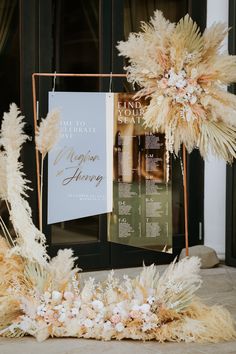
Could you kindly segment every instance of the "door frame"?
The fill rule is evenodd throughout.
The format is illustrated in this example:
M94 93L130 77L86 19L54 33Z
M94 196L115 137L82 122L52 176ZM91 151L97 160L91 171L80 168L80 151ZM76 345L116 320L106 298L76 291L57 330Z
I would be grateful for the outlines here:
M52 0L45 1L30 0L20 0L20 54L21 108L26 117L27 123L32 136L32 141L26 143L23 153L23 158L26 174L32 182L32 186L36 186L35 159L34 144L32 95L31 76L33 72L53 72L53 41L52 37L53 19ZM122 245L112 244L107 241L107 216L102 214L99 218L99 242L73 245L73 249L79 257L79 263L82 268L86 269L118 267L128 267L141 265L144 260L146 264L154 263L158 258L158 263L169 263L173 258L184 246L184 235L175 235L173 240L175 251L174 255L140 249ZM100 61L100 72L107 73L114 72L123 73L123 61L118 55L114 44L122 37L121 22L117 27L118 13L123 11L123 0L100 0L100 38L101 54L104 50L109 55L103 55ZM203 239L199 241L199 219L203 224L204 163L197 151L188 156L189 217L190 245L202 243ZM203 31L206 24L206 0L186 0L186 7L193 18ZM51 90L53 84L51 79L40 78L38 82L37 90L40 103L40 117L45 116L47 112L47 92ZM44 224L44 230L47 235L49 254L54 257L60 248L67 248L69 245L51 245L50 227L46 225L46 207L45 211L43 216ZM37 205L37 193L36 188L30 194L30 203L32 208L34 221L37 225L38 218ZM100 89L107 91L108 79L100 80ZM113 91L119 91L122 85L119 81L114 80ZM196 181L195 165L200 166L201 173ZM44 198L44 205L46 205L46 196L47 192L45 189ZM198 201L197 212L196 214L196 201ZM196 189L196 184L201 182ZM200 193L203 198L198 198Z
M236 220L235 222L236 214L236 162L235 160L231 166L227 165L226 180L226 264L230 266L236 266ZM236 0L229 0L229 26L231 29L229 33L229 43L228 41L229 54L236 55ZM230 88L230 92L236 94L236 84L232 84Z

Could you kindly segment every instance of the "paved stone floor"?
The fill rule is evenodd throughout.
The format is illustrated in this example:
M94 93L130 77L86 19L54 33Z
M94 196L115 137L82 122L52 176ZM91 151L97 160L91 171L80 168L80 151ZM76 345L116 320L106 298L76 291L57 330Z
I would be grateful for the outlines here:
M160 354L206 354L210 353L219 354L236 354L236 341L214 344L209 344L199 345L201 344L169 343L161 344L154 342L146 342L146 343L131 341L120 341L102 342L93 340L77 339L50 339L42 343L37 343L35 339L29 338L11 339L0 338L0 354L92 354L108 353L117 354L147 354L151 353ZM217 268L205 270L201 270L203 281L203 285L197 294L208 304L222 304L228 309L236 321L236 268L227 267L222 265ZM141 270L138 268L132 268L134 269L117 270L115 274L120 275L126 273L133 277ZM81 276L94 276L98 279L103 279L106 275L106 271L101 272L85 273ZM165 266L159 266L162 271Z

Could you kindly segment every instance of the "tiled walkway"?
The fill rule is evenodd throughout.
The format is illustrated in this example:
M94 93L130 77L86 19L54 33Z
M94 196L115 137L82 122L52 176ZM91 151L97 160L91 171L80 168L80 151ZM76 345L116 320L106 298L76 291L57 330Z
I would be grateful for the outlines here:
M219 354L236 354L236 341L216 344L202 344L169 343L161 344L154 342L146 342L146 343L131 341L120 341L102 342L93 340L77 339L50 339L42 343L37 343L35 339L31 338L13 339L0 338L0 354L92 354L108 353L117 354L147 354L151 353L160 354L206 354L210 353ZM200 270L204 281L202 287L197 294L208 304L221 304L227 307L236 321L236 268L221 266L217 268L206 270ZM117 270L115 274L120 275L126 273L133 277L141 270L136 268L134 269ZM87 277L91 275L96 277L96 279L101 279L105 277L107 272L102 270L102 272L86 273L82 275ZM163 269L164 265L159 268Z

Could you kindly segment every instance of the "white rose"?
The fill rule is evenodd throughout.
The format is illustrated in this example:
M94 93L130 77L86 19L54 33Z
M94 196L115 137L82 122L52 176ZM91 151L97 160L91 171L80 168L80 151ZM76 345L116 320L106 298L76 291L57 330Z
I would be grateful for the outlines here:
M140 306L140 309L142 313L148 313L150 310L150 305L148 304L144 304Z
M104 306L103 302L99 300L94 300L93 302L92 300L92 305L95 311L99 312L99 311L103 310Z
M72 308L71 311L72 315L75 316L79 313L79 309L77 308Z
M52 293L52 300L55 301L60 301L62 298L62 293L54 290Z
M43 296L44 299L47 303L51 298L51 293L47 291L46 291Z
M119 314L120 313L120 309L116 306L114 307L112 312L114 313L112 314Z
M155 297L151 296L147 298L147 302L151 305L155 302Z
M191 94L193 93L195 89L192 85L188 85L187 88L187 92Z
M103 325L104 330L110 330L112 327L112 325L110 321L106 321Z
M140 306L138 305L133 305L132 308L133 311L140 311Z
M81 302L78 298L78 300L74 301L74 307L78 308L78 310L81 306Z
M69 291L65 291L64 294L65 301L66 300L68 301L73 300L74 296L74 294L73 293Z
M197 97L194 95L193 95L190 100L191 105L192 104L195 104L197 100Z
M64 312L62 313L61 314L58 319L59 322L64 322L66 318L66 314Z
M40 316L44 316L46 311L46 307L44 305L40 305L39 307L38 305L37 311L37 315Z
M124 325L120 322L116 324L115 328L117 332L122 332L124 329Z
M85 319L83 323L87 328L89 328L93 327L93 321L89 319Z
M183 80L179 79L176 83L175 86L178 88L182 88L186 86L186 80L182 79Z

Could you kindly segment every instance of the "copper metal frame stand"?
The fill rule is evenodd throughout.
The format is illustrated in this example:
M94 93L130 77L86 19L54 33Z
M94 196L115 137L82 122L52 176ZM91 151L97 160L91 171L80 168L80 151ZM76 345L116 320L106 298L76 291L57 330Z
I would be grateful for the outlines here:
M128 76L125 74L112 74L114 73L106 74L84 74L62 73L32 73L32 81L33 103L33 107L34 125L35 133L37 130L37 105L36 82L36 78L39 77L88 77L95 78L93 77L102 78L124 78ZM186 257L189 253L188 246L188 204L187 183L187 179L186 156L186 149L183 145L183 162L184 176L183 180L184 190L184 208L185 230L185 237ZM40 210L41 197L40 186L40 170L39 153L37 149L35 149L36 153L36 163L37 185L38 206L38 210Z
M185 242L186 256L189 256L189 242L188 221L188 199L187 180L187 163L186 154L187 154L185 145L183 143L183 178L184 196L184 210L185 234Z

